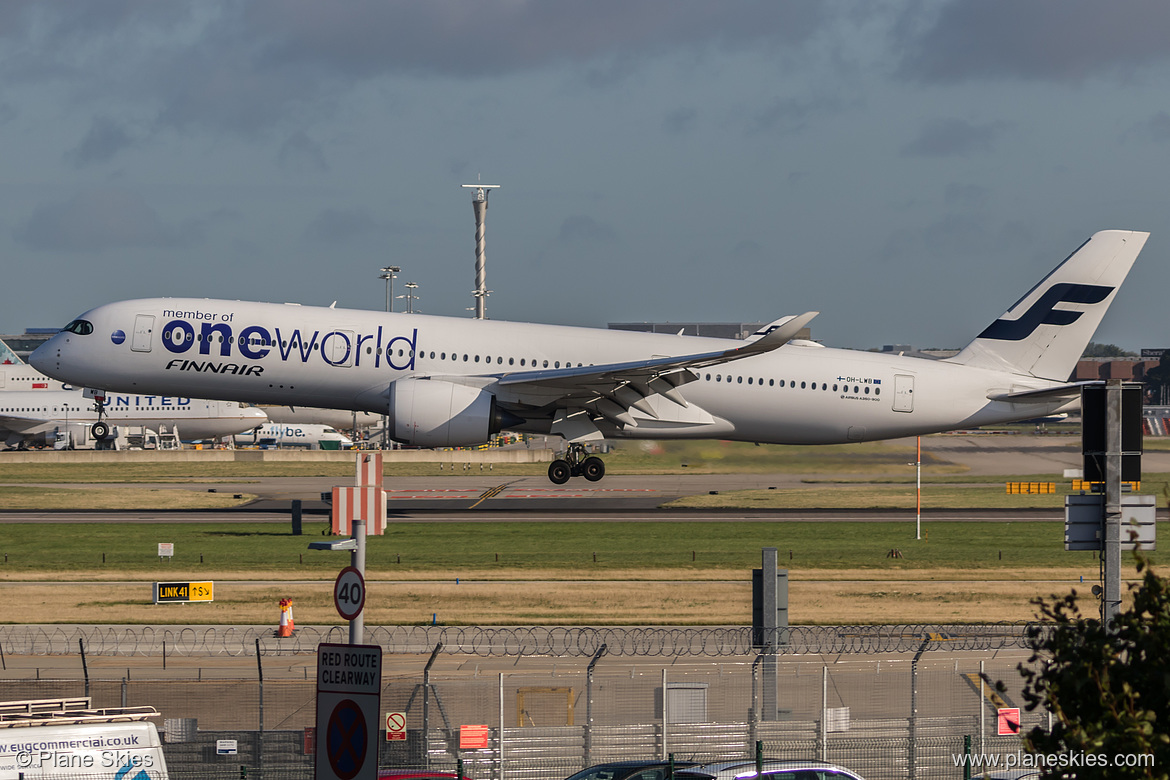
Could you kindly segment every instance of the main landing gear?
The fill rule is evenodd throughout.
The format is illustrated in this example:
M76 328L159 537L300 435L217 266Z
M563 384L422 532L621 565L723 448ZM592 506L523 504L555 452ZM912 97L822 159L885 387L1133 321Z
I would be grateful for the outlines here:
M548 470L549 479L555 484L565 484L571 477L584 476L588 481L595 482L601 479L605 473L605 465L601 458L587 455L584 445L579 443L571 443L564 459L558 459L553 461Z

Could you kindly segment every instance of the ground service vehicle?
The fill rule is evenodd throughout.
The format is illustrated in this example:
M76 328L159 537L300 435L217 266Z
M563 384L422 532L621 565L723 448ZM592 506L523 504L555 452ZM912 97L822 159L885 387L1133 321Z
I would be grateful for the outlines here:
M93 780L168 780L168 772L157 728L149 719L160 717L153 706L93 709L89 697L71 698L17 701L0 703L0 780L10 780L70 776L83 777Z

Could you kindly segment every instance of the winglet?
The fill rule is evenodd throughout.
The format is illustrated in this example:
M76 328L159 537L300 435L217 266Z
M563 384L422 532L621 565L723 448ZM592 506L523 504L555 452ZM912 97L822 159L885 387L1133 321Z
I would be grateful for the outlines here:
M730 350L724 353L724 357L739 358L771 351L780 347L792 340L812 319L820 314L816 311L810 311L801 315L790 317L781 324L772 324L762 336L736 349Z

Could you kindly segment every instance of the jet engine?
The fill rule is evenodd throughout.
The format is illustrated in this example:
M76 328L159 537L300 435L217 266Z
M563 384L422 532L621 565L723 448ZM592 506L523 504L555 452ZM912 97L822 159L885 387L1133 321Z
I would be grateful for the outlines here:
M482 389L440 380L405 378L390 384L389 413L393 420L393 439L403 443L426 447L461 446L485 443L505 425L523 422L520 418L498 409L495 396Z

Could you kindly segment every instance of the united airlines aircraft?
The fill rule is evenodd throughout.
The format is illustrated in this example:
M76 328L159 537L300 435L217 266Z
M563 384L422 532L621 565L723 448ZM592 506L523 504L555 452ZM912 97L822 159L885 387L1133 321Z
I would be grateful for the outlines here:
M838 443L892 438L1034 418L1075 408L1081 386L1067 380L1147 239L1149 233L1113 230L1096 233L951 359L934 360L829 348L794 338L817 312L779 319L747 341L741 341L280 304L168 298L125 301L99 306L75 319L31 356L33 366L65 382L124 393L188 394L261 403L363 410L390 416L394 439L427 448L479 444L501 429L559 435L569 443L567 455L550 465L549 478L559 484L578 474L594 481L605 475L602 459L585 455L584 443L609 438L710 438L784 444Z
M100 441L116 435L118 426L140 426L159 431L164 428L177 433L185 440L205 440L251 431L267 423L267 416L259 409L237 402L195 399L151 394L118 394L102 397L100 404L88 398L78 389L49 390L39 389L32 391L0 391L0 442L9 447L24 449L31 445L54 445L62 441L64 434L68 434L66 447L87 444L90 438Z

